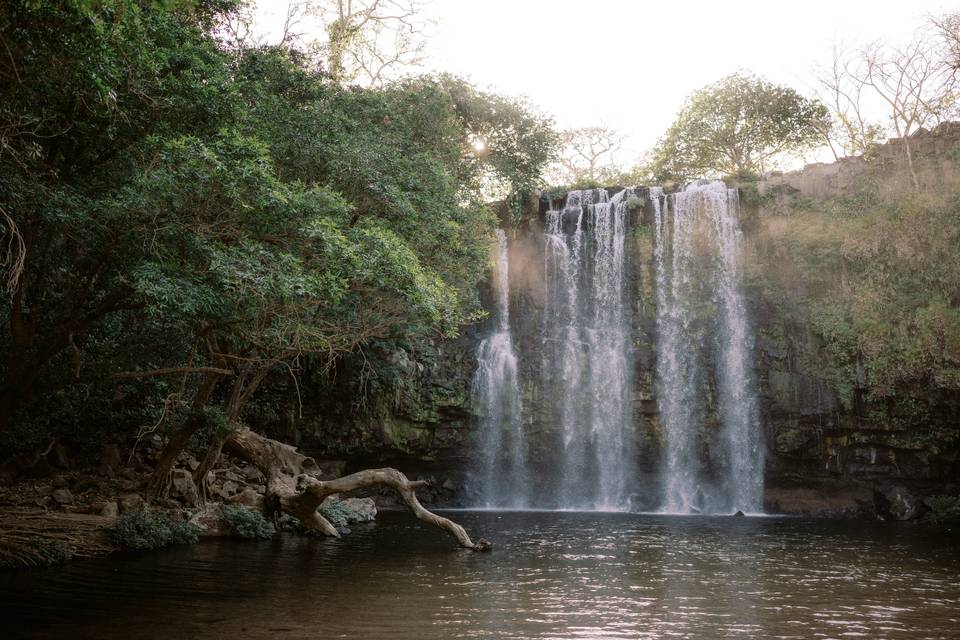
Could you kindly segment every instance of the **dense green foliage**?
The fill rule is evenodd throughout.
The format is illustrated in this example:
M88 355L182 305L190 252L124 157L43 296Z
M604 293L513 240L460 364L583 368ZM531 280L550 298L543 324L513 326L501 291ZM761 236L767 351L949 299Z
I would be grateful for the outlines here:
M197 529L188 523L175 521L162 514L143 509L129 512L120 516L109 530L111 541L119 547L130 550L151 550L173 545L197 543L199 534Z
M944 524L960 523L960 497L945 495L936 495L928 497L924 500L924 504L930 509L929 518L937 523Z
M247 539L269 539L274 535L275 531L273 526L259 513L238 505L224 505L223 510L223 515L231 534L237 537Z
M3 0L0 35L8 55L0 56L0 217L7 274L0 344L4 375L0 392L0 437L12 448L28 448L55 436L80 442L93 423L125 434L149 424L200 424L193 418L214 407L228 424L239 422L261 383L270 375L292 375L310 363L320 368L374 339L403 341L431 335L452 335L482 313L477 293L496 219L484 202L491 189L517 198L535 186L557 140L548 121L522 102L478 91L465 82L449 76L412 78L377 89L344 88L326 77L308 55L285 46L226 50L212 34L238 7L232 0L73 2L41 3ZM478 136L486 142L483 154L472 152Z
M753 224L748 265L752 283L785 323L806 328L814 338L799 346L798 365L812 375L826 379L848 409L873 423L897 427L944 426L929 444L932 450L960 439L960 432L955 427L956 399L960 390L960 195L905 194L898 198L878 198L875 188L865 187L858 195L821 202L799 199L786 204L764 203L763 213Z
M792 88L779 86L749 74L737 73L695 92L686 102L674 122L655 147L649 169L659 183L688 180L694 178L754 174L769 170L779 154L799 152L822 143L822 131L828 119L827 108L816 101L805 98Z

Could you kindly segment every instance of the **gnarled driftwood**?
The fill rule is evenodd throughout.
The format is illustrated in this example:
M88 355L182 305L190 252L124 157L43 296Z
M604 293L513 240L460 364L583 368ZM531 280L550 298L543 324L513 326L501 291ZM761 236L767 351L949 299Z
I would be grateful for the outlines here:
M428 483L424 481L411 481L401 472L393 468L369 469L332 480L318 480L319 469L314 460L297 452L294 447L262 436L248 429L243 429L229 436L223 446L225 451L256 466L266 478L267 504L275 503L282 511L299 519L307 529L330 536L339 537L336 528L317 511L324 499L331 495L377 485L385 485L395 490L418 519L446 531L455 538L460 546L475 551L489 551L492 545L482 538L474 542L461 525L427 510L419 501L415 489Z

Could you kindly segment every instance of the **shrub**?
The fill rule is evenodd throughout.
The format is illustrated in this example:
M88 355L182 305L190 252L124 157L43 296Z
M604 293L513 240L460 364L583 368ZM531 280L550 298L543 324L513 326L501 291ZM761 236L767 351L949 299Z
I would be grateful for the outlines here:
M941 495L937 495L926 498L924 502L931 510L930 517L938 523L955 523L960 522L960 497L956 496Z
M165 515L143 509L126 513L119 517L114 525L109 529L110 537L113 543L125 549L138 550L157 549L172 545L197 543L199 535L197 528L185 522L175 521Z
M244 507L235 505L224 505L223 510L224 518L230 530L232 535L246 539L268 539L272 537L275 531L273 525L266 520L261 514L250 510Z
M334 501L322 505L319 510L321 515L331 523L335 528L341 528L353 523L359 522L360 519L356 511L348 507L342 501Z
M43 538L24 540L8 540L0 541L0 568L16 568L46 566L51 566L62 563L71 558L73 554L69 546L60 540Z

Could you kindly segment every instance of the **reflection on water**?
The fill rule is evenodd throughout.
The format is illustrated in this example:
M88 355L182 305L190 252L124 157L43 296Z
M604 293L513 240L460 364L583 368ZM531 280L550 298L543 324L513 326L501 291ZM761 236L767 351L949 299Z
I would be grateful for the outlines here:
M444 533L423 527L407 514L384 514L379 522L356 527L351 535L339 541L288 537L261 543L226 541L125 558L77 562L57 569L0 574L0 612L5 638L390 638L423 640L433 638L960 638L960 549L954 532L895 525L768 518L668 517L586 513L462 512L456 516L472 532L495 540L494 553L478 554L456 549Z

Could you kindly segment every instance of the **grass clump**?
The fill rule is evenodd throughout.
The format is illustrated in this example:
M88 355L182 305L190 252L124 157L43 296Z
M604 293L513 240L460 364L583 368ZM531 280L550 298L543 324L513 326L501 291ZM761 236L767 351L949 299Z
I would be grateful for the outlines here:
M246 539L270 539L275 532L273 525L266 520L261 514L250 510L244 507L235 505L224 505L223 510L224 518L232 535Z
M0 569L49 566L60 564L70 559L73 555L69 546L60 540L46 539L42 538L31 540L0 540Z
M339 529L353 523L359 522L361 519L356 511L348 507L341 501L334 501L323 504L319 509L320 514L334 526Z
M938 523L960 523L960 497L956 496L941 495L927 497L924 502L930 509L929 517Z
M129 512L121 515L109 530L111 541L122 548L132 550L148 550L157 549L172 545L193 544L198 541L199 533L196 527L185 522L176 521L163 514L151 512L145 509Z

